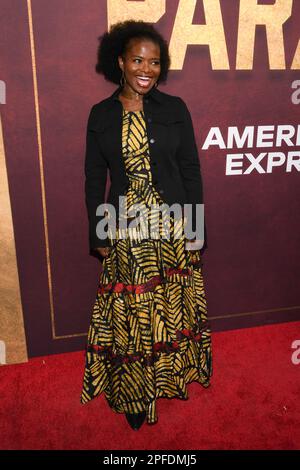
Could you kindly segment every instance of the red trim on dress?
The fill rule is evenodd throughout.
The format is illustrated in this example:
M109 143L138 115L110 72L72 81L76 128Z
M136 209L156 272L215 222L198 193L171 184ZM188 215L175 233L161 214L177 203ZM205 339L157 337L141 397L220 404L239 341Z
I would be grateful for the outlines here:
M112 347L97 345L90 344L85 347L86 351L89 352L107 355L110 360L115 364L118 364L132 362L139 360L143 360L147 365L152 365L154 361L158 359L158 353L162 352L167 353L176 352L180 347L179 343L182 339L187 338L196 342L201 341L202 337L201 331L196 334L193 330L186 329L181 330L176 330L176 341L170 342L160 342L154 343L153 348L153 352L149 354L145 354L144 352L138 352L131 354L124 355L118 354L112 352ZM206 320L200 328L203 329L208 326L208 322Z
M148 281L146 283L134 285L132 284L125 284L120 282L114 283L109 283L105 285L101 283L98 288L98 293L103 294L108 292L125 293L125 292L130 293L139 294L151 291L158 285L164 282L167 277L177 273L181 276L191 276L193 271L189 268L166 268L166 278L159 275L153 277Z

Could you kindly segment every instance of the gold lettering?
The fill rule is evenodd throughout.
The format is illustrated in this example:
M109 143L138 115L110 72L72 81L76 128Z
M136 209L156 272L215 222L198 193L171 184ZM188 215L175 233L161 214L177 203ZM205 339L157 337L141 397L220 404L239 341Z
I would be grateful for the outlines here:
M171 59L171 70L182 70L188 45L208 45L213 70L230 70L229 61L222 17L220 0L203 0L205 19L205 24L193 24L193 21L197 0L179 0L178 8L170 41L169 47ZM269 64L270 70L286 70L283 30L282 25L291 17L293 0L277 0L271 5L258 4L258 0L240 0L239 18L237 44L236 70L252 70L253 66L256 26L261 25L265 27L266 31ZM146 0L142 1L128 0L107 0L108 28L111 24L133 18L155 23L166 13L166 0ZM300 42L299 40L292 64L291 69L300 70Z
M271 5L258 5L256 0L240 0L240 7L237 53L237 61L236 70L253 70L253 62L256 25L263 25L266 27L269 62L270 69L284 70L286 68L284 46L282 26L291 15L293 0L277 0L275 4Z
M5 268L0 271L0 296L1 306L0 313L2 358L0 358L0 363L11 363L25 362L28 360L21 299L15 243L8 178L3 135L2 130L2 122L0 113L0 218L1 222L0 227L0 264Z
M162 17L166 10L165 0L146 0L142 1L114 0L107 0L107 8L108 26L120 21L124 21L129 19L142 20L148 22L155 23Z
M196 25L192 23L196 5L196 0L180 0L170 42L171 68L177 70L182 69L188 44L208 45L210 52L212 68L216 70L225 70L229 69L229 63L220 5L219 0L203 0L206 24L202 25Z
M299 70L300 68L300 42L299 40L298 45L296 51L291 68L293 70Z

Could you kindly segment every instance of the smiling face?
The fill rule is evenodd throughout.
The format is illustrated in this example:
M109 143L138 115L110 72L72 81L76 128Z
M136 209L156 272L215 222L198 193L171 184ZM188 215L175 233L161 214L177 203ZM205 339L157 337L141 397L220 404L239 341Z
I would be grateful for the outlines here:
M161 69L160 62L160 46L149 39L133 38L128 43L124 56L118 58L120 69L124 71L125 79L124 91L127 96L135 95L137 93L142 95L147 93L152 88L159 77Z

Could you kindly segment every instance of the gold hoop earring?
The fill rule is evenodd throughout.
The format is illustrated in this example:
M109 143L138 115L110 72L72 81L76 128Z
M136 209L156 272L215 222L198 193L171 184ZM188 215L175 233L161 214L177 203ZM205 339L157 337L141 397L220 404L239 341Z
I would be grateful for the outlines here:
M120 79L120 83L121 87L125 87L124 86L126 82L124 71L122 71L122 74Z

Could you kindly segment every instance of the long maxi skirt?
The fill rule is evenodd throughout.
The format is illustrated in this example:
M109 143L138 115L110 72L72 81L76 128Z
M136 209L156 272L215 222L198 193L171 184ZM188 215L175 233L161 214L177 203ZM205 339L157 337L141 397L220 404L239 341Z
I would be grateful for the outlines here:
M109 238L111 250L103 262L86 345L86 359L82 391L80 400L83 405L103 393L111 409L118 413L137 413L145 410L147 423L155 423L157 419L156 400L161 397L188 399L187 383L197 381L205 388L209 386L212 370L211 333L207 317L207 306L202 273L202 262L200 250L186 251L184 236L178 236L178 230L182 229L178 221L170 216L169 237L149 238L149 216L139 220L146 221L141 231L136 228L118 228ZM152 183L149 150L143 110L134 112L123 110L123 158L130 183L126 195L127 210L135 204L141 204L140 216L145 208L156 207L164 202ZM155 216L160 234L164 234L162 221Z

